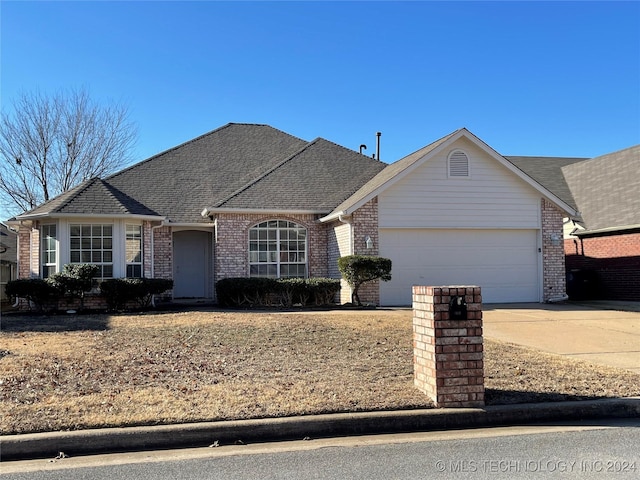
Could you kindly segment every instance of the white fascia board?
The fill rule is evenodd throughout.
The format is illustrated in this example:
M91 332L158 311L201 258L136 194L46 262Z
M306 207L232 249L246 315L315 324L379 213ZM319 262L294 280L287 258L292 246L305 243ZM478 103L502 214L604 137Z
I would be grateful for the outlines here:
M164 222L164 226L170 227L191 228L214 228L218 222L214 221L212 222L205 222L201 223L193 222Z
M57 213L55 214L22 215L15 217L16 221L26 221L37 220L46 218L53 219L63 219L78 218L89 219L87 218L111 219L115 218L120 219L134 219L138 220L161 221L167 220L165 216L160 216L127 214L61 214Z
M365 196L345 209L320 219L321 222L329 221L337 218L340 216L348 216L368 202L412 172L416 169L431 157L438 153L450 144L460 138L466 130L462 129L455 135L446 141L431 150L422 157L421 157L373 190Z
M415 170L425 162L437 155L462 137L466 138L538 192L561 209L573 217L578 217L580 214L572 207L523 172L487 144L465 128L463 128L449 139L431 150L422 157L418 159L394 176L379 186L360 200L351 205L341 212L344 215L350 215L356 210L397 182ZM320 220L322 221L335 218L337 214L331 215Z
M209 208L205 208L200 214L204 217L221 213L257 214L279 214L283 215L308 214L319 215L326 214L328 210L313 210L277 209L264 209L254 208L250 209L232 208L220 208L213 207Z
M605 233L611 233L623 231L628 230L636 230L640 229L640 224L633 224L629 225L614 227L610 227L593 230L583 229L577 231L571 232L576 236L587 236L600 234Z

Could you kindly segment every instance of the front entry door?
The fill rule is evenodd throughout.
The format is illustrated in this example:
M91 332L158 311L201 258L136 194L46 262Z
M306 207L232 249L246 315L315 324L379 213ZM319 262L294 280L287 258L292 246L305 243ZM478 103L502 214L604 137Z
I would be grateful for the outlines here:
M173 252L174 266L173 270L174 288L174 298L209 298L209 270L211 263L210 233L201 231L179 231L173 233Z

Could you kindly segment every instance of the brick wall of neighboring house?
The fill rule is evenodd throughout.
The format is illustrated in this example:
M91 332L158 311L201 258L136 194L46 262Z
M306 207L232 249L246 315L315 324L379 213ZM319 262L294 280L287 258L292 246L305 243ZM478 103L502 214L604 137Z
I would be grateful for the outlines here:
M378 255L379 251L378 218L378 199L376 197L361 207L352 214L351 222L353 231L353 254L360 255ZM380 282L378 280L363 284L359 291L360 300L364 303L380 304ZM373 248L369 249L366 248L366 237L369 236L373 242Z
M640 232L611 234L600 236L566 239L565 243L568 286L570 297L576 299L594 299L640 301Z
M225 278L234 277L245 277L249 275L248 251L248 233L249 229L259 223L270 220L287 220L304 226L307 230L308 265L310 277L328 277L327 258L327 241L326 226L317 222L315 215L273 215L251 214L218 214L217 219L217 230L215 250L215 281Z
M542 244L543 266L543 301L546 302L555 298L560 298L566 294L566 280L564 247L562 239L563 237L563 212L550 202L542 198L541 210L542 216Z
M327 224L327 246L328 268L328 276L331 278L337 278L341 280L341 288L338 300L340 304L351 302L351 291L347 282L343 279L338 267L338 260L340 257L350 255L352 251L351 240L351 224L337 220Z

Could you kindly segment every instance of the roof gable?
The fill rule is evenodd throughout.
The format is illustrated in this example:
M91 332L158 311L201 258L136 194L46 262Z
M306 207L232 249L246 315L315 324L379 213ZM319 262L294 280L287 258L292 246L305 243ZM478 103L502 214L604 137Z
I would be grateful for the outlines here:
M390 165L363 186L353 195L333 210L333 212L320 220L327 221L342 215L349 215L376 196L399 181L420 166L444 150L449 148L462 138L466 138L511 172L561 208L574 216L577 213L574 208L514 165L465 128L461 128L422 148Z

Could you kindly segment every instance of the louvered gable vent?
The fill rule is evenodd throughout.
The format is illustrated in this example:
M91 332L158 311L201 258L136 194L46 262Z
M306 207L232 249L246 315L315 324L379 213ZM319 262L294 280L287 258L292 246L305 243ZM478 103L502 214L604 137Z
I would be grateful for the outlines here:
M469 168L469 159L466 153L460 150L455 150L449 154L449 159L448 163L449 169L449 177L470 177Z

